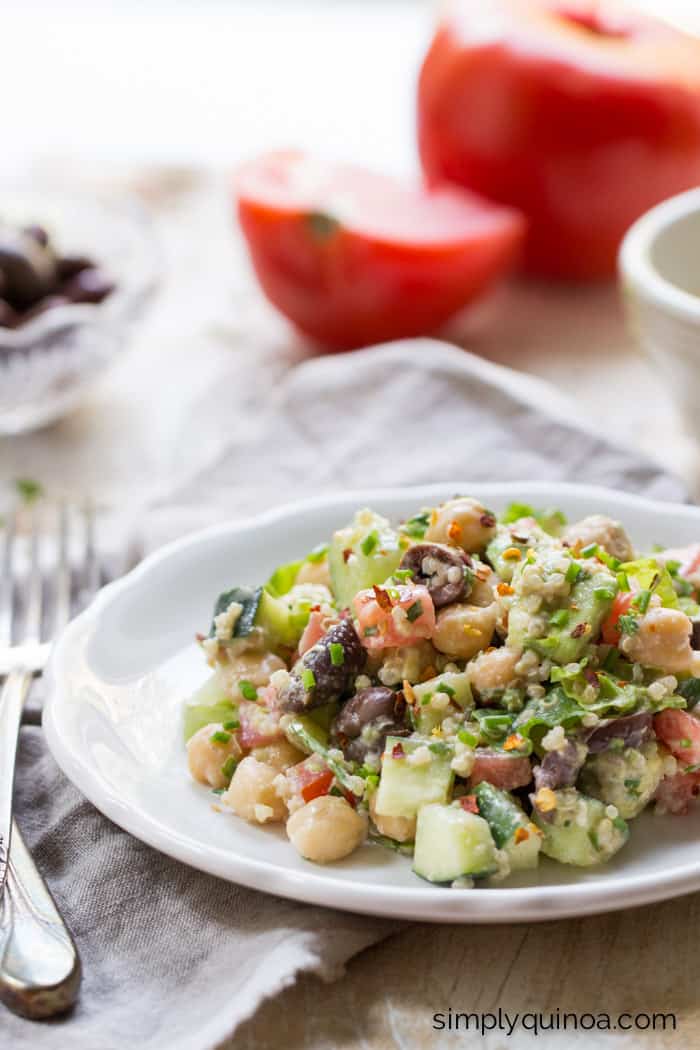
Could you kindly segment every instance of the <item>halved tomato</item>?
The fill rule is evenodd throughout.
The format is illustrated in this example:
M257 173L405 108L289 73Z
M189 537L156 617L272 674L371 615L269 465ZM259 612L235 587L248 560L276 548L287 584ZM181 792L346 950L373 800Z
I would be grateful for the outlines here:
M526 226L519 213L457 188L427 188L348 165L329 164L297 151L270 153L241 167L235 179L238 215L260 283L269 300L303 332L331 348L342 349L433 331L480 294L515 263Z

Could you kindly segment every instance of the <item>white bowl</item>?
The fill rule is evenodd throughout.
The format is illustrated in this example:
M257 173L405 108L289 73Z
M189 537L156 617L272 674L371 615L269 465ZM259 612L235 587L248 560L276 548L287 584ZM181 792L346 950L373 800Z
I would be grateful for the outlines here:
M154 289L158 270L158 252L147 216L137 202L127 197L114 201L83 195L72 195L50 189L20 189L0 184L0 213L3 219L19 226L37 223L46 228L61 255L85 255L104 268L115 281L115 288L102 303L70 303L54 307L14 329L0 327L0 436L17 434L47 425L71 411L89 392L98 377L127 346L132 327L137 323Z
M158 850L211 874L266 892L346 910L418 920L449 922L523 922L630 907L700 889L700 805L687 817L663 817L647 812L633 822L629 843L610 863L598 869L575 869L544 860L539 870L488 888L446 889L432 887L412 873L409 859L377 846L365 845L347 860L322 867L301 860L280 828L255 827L229 814L211 810L212 794L188 776L182 736L183 700L208 676L194 636L209 620L214 596L233 583L254 584L267 577L275 565L301 556L349 519L357 506L370 505L392 517L404 516L459 491L474 493L498 511L514 500L562 508L572 520L599 510L624 520L640 549L650 549L655 541L678 545L700 538L700 508L647 501L601 488L546 483L473 485L457 482L419 488L387 489L330 496L280 508L249 521L221 524L173 543L145 560L133 573L106 588L88 610L75 620L59 640L52 658L44 723L48 745L65 774L111 820Z
M630 228L621 247L619 261L623 290L629 319L641 346L661 372L663 382L668 385L682 412L689 430L696 438L700 438L700 415L698 411L697 388L700 381L700 187L667 200L644 215Z

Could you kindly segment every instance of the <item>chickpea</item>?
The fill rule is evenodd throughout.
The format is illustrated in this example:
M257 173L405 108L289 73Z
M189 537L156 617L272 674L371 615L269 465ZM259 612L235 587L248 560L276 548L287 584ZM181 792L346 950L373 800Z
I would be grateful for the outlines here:
M260 762L272 767L278 772L283 772L290 767L302 761L306 756L284 738L268 745L252 749L251 755Z
M693 650L690 643L692 629L690 619L680 610L660 606L652 608L638 620L638 629L636 633L628 636L623 635L620 645L623 652L632 660L646 666L656 667L669 673L692 671L697 674L696 668L700 655Z
M455 604L442 609L438 614L432 640L436 649L445 654L456 659L469 660L491 643L498 619L498 606L495 602L485 607L474 606L470 604Z
M327 558L323 558L321 561L315 562L306 561L302 565L296 577L295 584L303 584L324 585L331 590L331 580L329 567Z
M250 649L239 653L229 659L222 660L218 666L223 686L228 694L237 697L239 692L238 686L240 681L247 681L256 687L262 687L268 684L271 676L275 671L286 668L284 661L274 654Z
M284 820L286 814L286 806L273 784L280 772L272 766L262 762L251 756L247 756L239 763L227 792L222 797L222 802L241 818L253 823L264 823Z
M475 577L469 596L469 600L470 604L482 607L489 606L495 599L494 587L499 582L493 570L485 566L480 566L479 571L485 578Z
M571 545L579 544L582 548L592 543L598 543L607 553L623 562L633 560L635 555L632 545L621 523L603 515L596 514L587 517L571 525L565 530L562 539Z
M519 660L521 655L519 650L506 647L500 647L480 654L469 665L469 679L473 688L480 694L507 687L515 677L515 667Z
M221 723L213 723L200 728L189 740L187 744L188 765L191 776L198 782L217 789L227 787L230 778L222 772L222 768L228 757L233 757L237 762L242 753L236 734L225 732ZM212 740L213 735L218 732L225 734L229 739L225 742Z
M287 822L286 829L292 843L302 857L317 863L326 863L341 859L352 853L365 839L367 827L365 818L352 808L346 800L337 796L326 795L313 800L294 812Z
M496 533L496 517L477 500L466 496L445 502L434 511L425 536L425 541L447 544L460 547L467 552L478 552L484 549Z
M399 842L409 842L414 841L417 821L416 817L394 817L381 815L376 812L376 799L377 795L376 790L371 796L369 802L369 809L372 820L379 833L387 836Z

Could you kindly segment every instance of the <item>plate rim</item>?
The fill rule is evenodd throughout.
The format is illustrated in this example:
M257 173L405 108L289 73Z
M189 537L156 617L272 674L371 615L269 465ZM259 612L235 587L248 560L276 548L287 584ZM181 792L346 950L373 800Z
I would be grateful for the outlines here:
M408 486L389 486L333 492L281 504L258 514L221 522L183 535L152 552L131 572L103 588L87 608L69 624L54 644L46 675L47 689L42 722L49 750L68 779L102 813L128 833L162 853L199 870L249 888L308 903L373 916L436 922L505 923L543 921L631 908L700 891L700 862L683 865L660 881L657 873L579 883L510 888L506 886L447 892L442 888L419 884L415 888L376 884L368 891L367 884L336 880L310 864L308 872L299 872L222 847L206 846L119 798L103 783L93 767L72 749L60 722L61 682L64 665L78 636L96 622L104 608L122 593L138 585L153 567L186 549L222 535L235 535L294 516L307 515L315 509L345 508L388 499L414 499L418 502L445 497L446 492L463 490L502 499L559 493L582 499L611 501L618 507L675 515L700 522L699 506L657 500L601 486L552 481L494 482L458 482Z

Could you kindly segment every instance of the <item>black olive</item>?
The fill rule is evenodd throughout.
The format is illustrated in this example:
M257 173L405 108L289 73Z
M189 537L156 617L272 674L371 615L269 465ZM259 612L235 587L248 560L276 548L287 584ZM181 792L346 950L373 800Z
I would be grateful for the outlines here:
M406 736L411 732L406 720L406 704L403 695L383 686L372 686L361 690L343 705L331 728L331 737L342 749L346 758L352 761L363 762L369 752L381 753L387 735Z
M346 697L351 693L355 678L364 668L367 656L351 621L347 618L331 628L319 642L303 655L292 670L289 683L281 694L282 709L289 712L302 712ZM336 646L341 646L342 656L339 660L339 652Z
M404 554L400 566L401 570L411 570L413 583L425 584L437 609L466 598L471 590L473 575L471 571L471 560L467 554L457 549L434 543L421 543L413 546ZM450 580L447 575L456 577Z
M52 290L55 279L55 267L52 253L27 234L5 228L0 231L0 265L4 278L4 296L15 309L22 309L32 305L40 298Z

